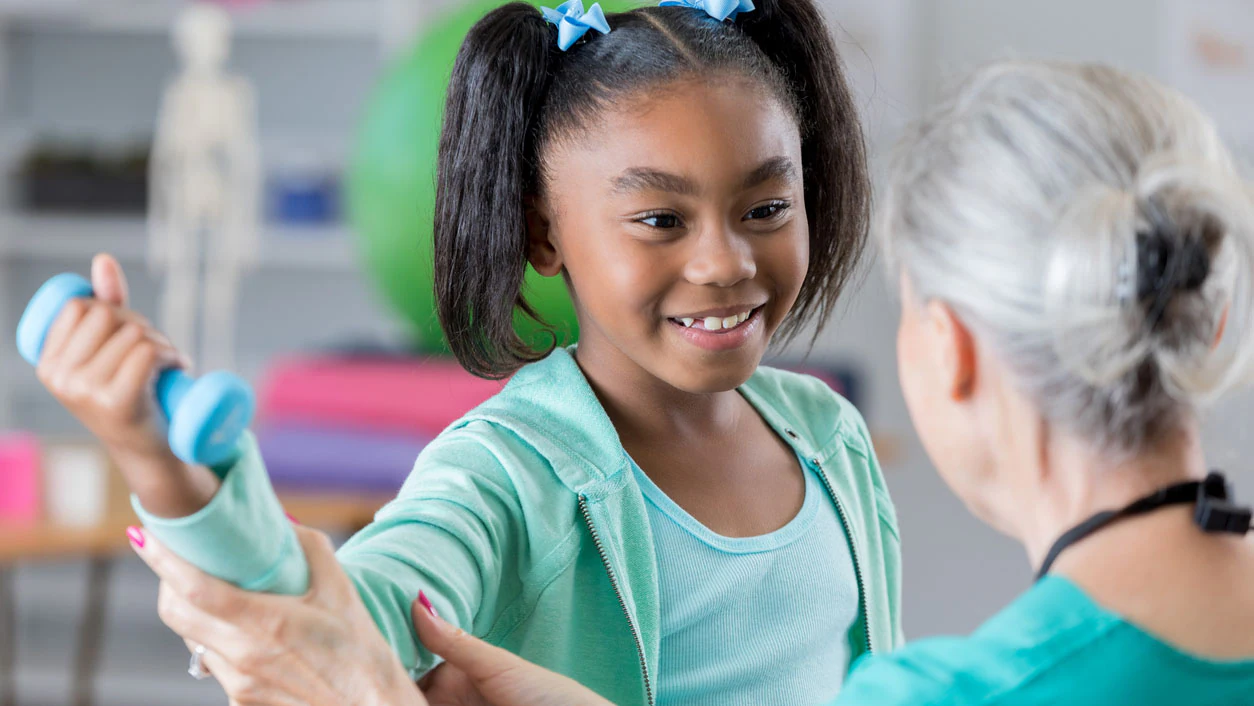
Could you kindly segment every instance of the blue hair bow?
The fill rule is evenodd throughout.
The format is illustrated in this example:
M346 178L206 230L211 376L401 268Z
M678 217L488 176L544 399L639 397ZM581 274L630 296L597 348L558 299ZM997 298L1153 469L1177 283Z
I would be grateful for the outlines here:
M739 13L754 11L755 7L752 0L661 0L658 6L680 6L700 10L717 20L722 21L730 19L734 20Z
M582 0L568 0L554 9L546 7L540 8L546 21L558 26L558 46L563 51L567 50L590 29L595 29L604 34L608 34L611 30L599 3L593 3L586 13L583 9Z

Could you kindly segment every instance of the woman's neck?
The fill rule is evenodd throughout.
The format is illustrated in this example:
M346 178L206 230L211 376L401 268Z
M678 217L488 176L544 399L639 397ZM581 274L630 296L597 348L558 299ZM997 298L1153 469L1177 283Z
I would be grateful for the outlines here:
M1096 452L1085 443L1070 438L1053 441L1038 456L1038 464L1030 479L1017 488L1015 507L1032 509L1020 514L1018 533L1033 566L1039 566L1053 544L1063 533L1099 512L1123 508L1136 500L1171 484L1203 478L1206 470L1197 423L1189 422L1177 432L1165 437L1151 448L1129 457L1116 458ZM1066 552L1074 557L1101 543L1084 542Z

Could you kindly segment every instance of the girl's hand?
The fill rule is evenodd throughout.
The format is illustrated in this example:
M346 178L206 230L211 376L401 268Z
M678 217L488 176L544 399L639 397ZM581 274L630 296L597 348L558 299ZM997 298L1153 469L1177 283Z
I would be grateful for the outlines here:
M414 624L423 645L446 661L419 682L431 706L612 706L612 704L577 682L533 664L505 650L488 644L448 624L416 602L413 607Z
M134 544L138 554L161 578L158 611L164 623L186 640L206 648L203 664L224 688L233 706L344 706L425 706L425 700L375 625L348 576L338 564L330 541L321 533L297 525L295 529L310 567L310 590L303 598L247 592L202 572L171 553L148 533L141 534L143 545Z
M189 515L204 506L216 490L216 479L206 468L193 473L169 450L165 424L152 393L156 374L169 367L186 366L186 360L143 317L128 309L127 282L119 265L111 256L99 255L92 262L92 283L95 299L76 299L67 304L49 331L36 372L45 387L99 439L120 468L128 484L151 513L173 517Z

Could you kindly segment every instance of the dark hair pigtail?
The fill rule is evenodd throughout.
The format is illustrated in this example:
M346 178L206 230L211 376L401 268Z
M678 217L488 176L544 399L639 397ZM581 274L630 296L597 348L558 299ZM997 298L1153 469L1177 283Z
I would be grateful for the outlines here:
M739 17L736 22L792 85L802 134L802 156L806 187L806 207L811 229L809 271L790 318L779 330L780 340L786 342L794 338L809 321L817 317L821 328L834 312L839 295L858 268L865 247L870 217L870 192L865 145L856 107L836 47L823 17L812 0L756 0L757 9Z
M542 358L550 352L533 349L520 338L513 325L515 307L534 318L540 319L522 295L528 252L524 202L536 187L536 121L549 86L556 40L552 29L533 6L515 2L491 11L471 29L457 56L452 73L439 149L434 226L434 279L439 318L453 353L467 370L484 378L504 378L523 364Z

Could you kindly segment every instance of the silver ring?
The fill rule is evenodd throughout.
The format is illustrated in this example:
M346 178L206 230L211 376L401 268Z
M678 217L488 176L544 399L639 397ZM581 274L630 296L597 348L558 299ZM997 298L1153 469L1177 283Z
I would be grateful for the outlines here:
M213 675L203 667L203 659L208 650L202 645L198 644L193 650L189 661L188 674L198 681L206 679Z

